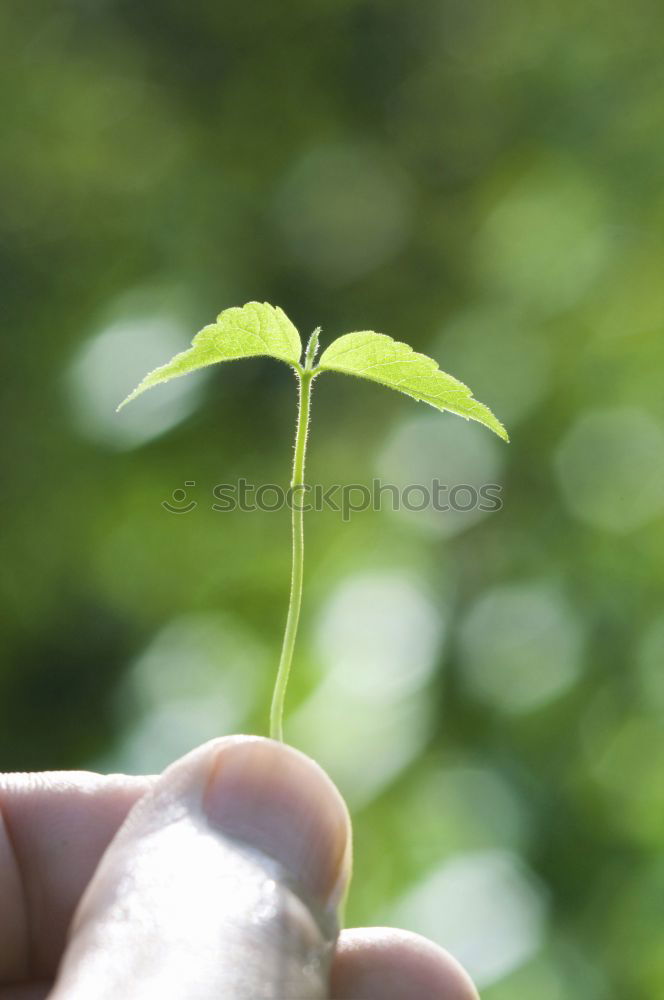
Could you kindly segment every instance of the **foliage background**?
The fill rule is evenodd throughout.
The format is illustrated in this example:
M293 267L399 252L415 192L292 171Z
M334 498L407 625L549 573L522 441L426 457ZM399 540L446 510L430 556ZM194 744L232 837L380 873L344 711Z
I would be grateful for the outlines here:
M100 0L36 0L0 8L2 111L0 255L3 309L3 553L1 573L0 764L4 769L89 767L154 770L202 738L235 730L263 731L285 607L289 562L287 513L214 513L211 490L220 481L287 482L295 408L288 370L259 359L152 393L116 418L112 407L149 367L166 359L222 308L256 297L281 304L304 333L322 322L326 339L352 329L379 329L433 354L509 424L512 444L380 389L328 376L317 386L309 472L317 482L499 482L505 509L482 518L362 512L345 525L333 512L309 516L304 624L291 695L290 739L328 766L352 804L356 824L357 870L350 922L394 922L431 934L468 962L487 1000L643 1000L662 994L664 616L663 171L662 7L654 2L494 0L310 0L286 4ZM159 506L187 481L197 509L175 516Z

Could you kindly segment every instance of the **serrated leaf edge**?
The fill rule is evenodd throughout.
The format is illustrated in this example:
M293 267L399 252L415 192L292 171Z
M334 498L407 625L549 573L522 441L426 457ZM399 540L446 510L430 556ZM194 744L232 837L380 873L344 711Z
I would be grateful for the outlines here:
M324 351L317 366L317 372L329 371L361 379L365 378L370 381L409 396L417 402L424 402L441 412L446 410L467 420L473 420L484 425L502 439L509 443L509 436L505 427L488 406L475 398L471 389L463 382L441 369L437 361L429 356L416 351L408 344L375 331L352 331L335 339ZM410 353L413 357L375 363L375 367L381 365L414 363L423 361L434 367L430 373L423 373L423 377L428 376L434 379L439 373L455 384L448 391L457 391L487 414L490 419L486 421L455 409L454 405L442 406L430 399L423 393L418 396L397 384L390 384L362 372L350 372L325 365L326 356L336 343L353 334L370 334ZM345 353L349 353L354 349L351 345L347 351L343 351L339 357L343 357Z

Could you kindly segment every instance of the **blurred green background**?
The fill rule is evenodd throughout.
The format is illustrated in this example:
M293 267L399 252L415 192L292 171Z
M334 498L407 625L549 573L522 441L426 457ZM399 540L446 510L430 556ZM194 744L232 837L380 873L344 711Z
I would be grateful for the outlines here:
M314 482L500 483L505 507L491 514L362 512L346 524L332 511L307 517L307 573L302 630L289 700L288 738L326 766L352 804L358 856L349 922L395 923L433 936L467 964L488 1000L647 1000L663 994L664 792L664 379L663 7L651 1L493 0L310 0L288 4L105 0L35 1L0 8L2 107L0 258L3 312L0 766L4 769L69 768L155 770L202 739L233 731L263 732L287 599L290 553L288 513L219 513L212 510L214 485L236 481L288 483L295 389L287 368L263 359L218 368L154 391L117 416L113 408L147 370L166 360L222 309L254 298L280 303L305 335L320 322L324 343L349 329L379 329L432 354L507 422L513 442L374 386L328 375L316 385L308 476ZM173 515L160 506L185 484L195 510Z

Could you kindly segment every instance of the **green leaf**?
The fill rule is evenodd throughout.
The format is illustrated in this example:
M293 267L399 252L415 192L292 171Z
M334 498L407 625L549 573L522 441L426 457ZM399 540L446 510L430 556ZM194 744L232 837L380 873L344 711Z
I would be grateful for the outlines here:
M413 351L411 347L382 334L370 331L348 333L334 341L321 356L317 370L335 371L368 379L405 393L417 400L425 402L442 411L446 410L483 424L505 440L509 440L505 428L489 409L473 397L470 389L452 376L441 371L433 359Z
M222 362L257 356L270 356L294 366L298 365L302 352L302 347L298 331L282 310L267 303L249 302L243 306L226 309L218 317L216 322L205 327L195 336L189 349L176 355L166 364L150 372L120 405L118 410L151 387L217 362Z

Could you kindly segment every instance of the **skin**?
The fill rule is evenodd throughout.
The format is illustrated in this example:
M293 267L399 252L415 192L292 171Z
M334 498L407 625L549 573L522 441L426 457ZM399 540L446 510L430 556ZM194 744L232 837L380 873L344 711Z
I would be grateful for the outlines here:
M212 1000L222 994L245 1000L258 995L370 1000L479 1000L472 983L454 959L435 944L405 931L386 928L348 929L337 938L335 916L350 874L351 838L347 809L334 785L313 761L284 744L255 738L233 737L205 744L156 777L103 776L78 771L0 777L0 1000L104 1000L123 995L158 1000Z

